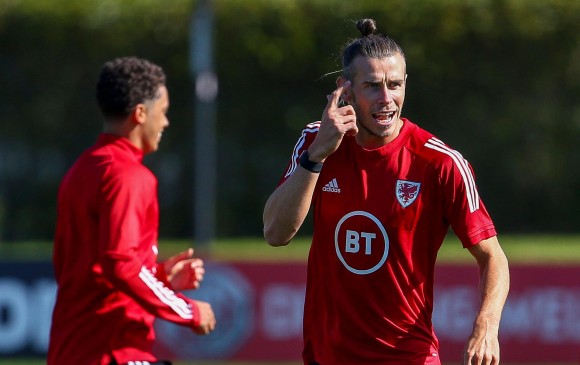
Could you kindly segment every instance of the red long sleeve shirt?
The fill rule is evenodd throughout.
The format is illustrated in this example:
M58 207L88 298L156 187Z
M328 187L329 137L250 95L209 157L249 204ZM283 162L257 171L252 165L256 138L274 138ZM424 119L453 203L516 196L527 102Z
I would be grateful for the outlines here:
M48 355L48 365L76 364L97 365L109 364L113 358L119 363L131 361L153 361L152 344L154 338L153 321L156 316L178 324L192 327L199 325L199 312L194 301L171 290L161 265L157 265L158 214L157 179L142 163L143 153L124 138L102 133L95 145L83 153L64 177L58 193L58 214L54 244L53 261L58 290L53 314Z

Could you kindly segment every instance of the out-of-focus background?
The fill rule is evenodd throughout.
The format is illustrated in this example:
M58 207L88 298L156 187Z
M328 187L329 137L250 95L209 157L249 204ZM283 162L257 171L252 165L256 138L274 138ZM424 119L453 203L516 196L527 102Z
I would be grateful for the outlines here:
M55 222L55 197L60 179L81 151L94 142L103 124L94 100L94 85L101 64L110 59L130 55L148 58L166 69L170 94L170 128L165 131L159 151L144 160L158 177L162 239L182 242L175 249L196 243L208 252L221 241L224 252L251 246L243 253L245 260L260 259L258 266L217 266L226 289L208 297L230 295L249 308L266 302L245 302L248 292L262 288L275 313L272 324L263 334L294 343L300 339L300 313L286 312L285 299L296 302L292 308L299 308L303 277L273 289L263 283L254 270L272 270L282 278L287 274L265 265L261 246L239 244L261 240L263 205L280 178L303 125L319 119L340 67L340 47L358 34L353 22L365 16L376 19L379 30L395 39L406 50L408 81L404 115L463 153L475 169L479 191L500 232L525 249L526 243L542 236L541 244L558 246L567 258L580 230L580 2L571 0L376 0L198 0L98 0L0 0L0 261L13 264L0 277L0 342L0 356L42 356L45 341L26 338L24 345L7 345L6 338L15 338L15 314L17 292L27 299L36 280L13 274L37 265L41 273L49 272L50 244ZM535 344L543 337L566 333L562 346L579 348L560 362L577 363L580 359L580 297L580 282L570 277L562 285L570 291L540 293L536 287L521 288L521 300L510 306L509 315L519 320L508 334L518 345ZM256 317L237 323L238 310L226 311L233 324L214 343L213 353L201 356L277 361L251 356L256 349L240 344L251 336L241 328L258 326ZM524 317L541 307L561 321L548 323L543 332L526 339L513 334L528 331ZM302 271L307 249L307 238L303 254L286 269ZM306 239L312 230L309 220L299 234ZM11 273L25 281L20 290ZM440 315L442 328L453 319ZM544 266L538 272L554 273L552 266ZM562 329L563 323L579 324L571 329ZM567 264L566 270L577 270L578 264ZM196 358L196 352L185 352L181 355ZM13 254L26 246L26 255ZM543 295L555 299L546 305ZM466 293L447 291L460 297ZM35 261L29 266L31 251Z
M214 0L213 51L219 86L217 102L217 233L224 237L261 235L261 207L279 179L303 125L320 118L327 96L334 88L335 75L323 76L339 69L340 47L349 39L359 35L352 21L366 16L376 19L379 29L396 39L407 53L408 83L404 114L463 153L475 169L480 191L501 232L578 232L580 197L580 4L576 1L541 0L435 1ZM151 59L165 68L171 95L170 128L165 132L160 150L146 161L158 175L162 218L161 233L163 237L189 237L195 229L192 216L194 159L194 80L190 71L190 27L198 1L174 0L169 2L104 0L66 2L55 0L3 0L0 4L0 119L2 123L0 138L0 240L51 239L55 216L54 193L62 175L79 153L94 141L102 122L94 100L94 85L101 63L118 56L135 55Z

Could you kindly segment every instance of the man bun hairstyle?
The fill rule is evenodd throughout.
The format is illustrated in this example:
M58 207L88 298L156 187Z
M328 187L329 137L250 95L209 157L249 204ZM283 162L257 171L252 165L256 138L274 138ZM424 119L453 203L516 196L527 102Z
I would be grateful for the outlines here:
M100 71L96 87L96 96L99 107L104 117L108 120L121 120L127 117L137 105L146 101L159 97L158 93L159 87L165 85L166 77L161 67L147 60L134 57L122 57L106 62L102 67Z
M405 59L404 53L401 47L392 39L384 34L376 33L377 29L376 23L374 19L365 18L357 21L356 26L362 35L358 38L352 40L343 47L342 58L343 76L350 80L353 76L352 71L349 67L354 59L360 55L371 58L380 59L390 57L399 53Z
M376 32L376 24L375 20L371 19L361 19L356 22L356 26L359 31L361 32L363 38L364 37L365 37Z

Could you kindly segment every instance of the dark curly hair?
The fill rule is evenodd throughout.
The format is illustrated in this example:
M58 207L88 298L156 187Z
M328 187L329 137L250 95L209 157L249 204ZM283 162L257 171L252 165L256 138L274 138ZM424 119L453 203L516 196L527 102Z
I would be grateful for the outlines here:
M124 119L129 115L136 105L158 97L157 93L160 86L165 85L166 79L163 69L159 66L147 60L134 57L123 57L106 62L101 68L96 87L96 96L99 107L104 117L108 120Z
M383 34L375 34L377 29L375 20L371 19L361 19L356 22L356 26L361 33L361 36L351 41L344 46L342 52L342 59L343 75L348 79L352 78L352 71L349 67L356 56L361 55L371 58L380 59L390 57L396 54L400 54L405 59L404 53L401 47L391 38Z

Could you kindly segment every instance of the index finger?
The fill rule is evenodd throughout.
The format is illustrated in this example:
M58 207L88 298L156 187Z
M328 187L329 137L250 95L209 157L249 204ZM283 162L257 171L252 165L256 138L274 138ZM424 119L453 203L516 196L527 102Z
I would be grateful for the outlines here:
M334 90L331 94L327 96L328 99L327 110L331 108L337 108L340 98L344 92L345 89L349 87L351 83L350 81L345 81L342 85L338 86L336 90Z

